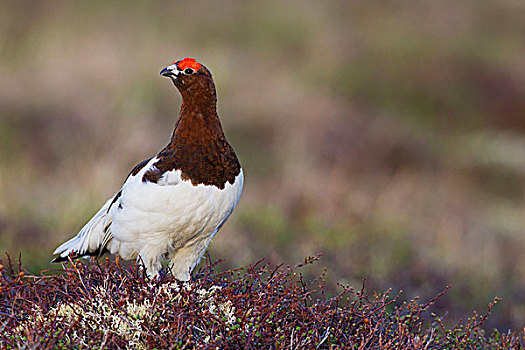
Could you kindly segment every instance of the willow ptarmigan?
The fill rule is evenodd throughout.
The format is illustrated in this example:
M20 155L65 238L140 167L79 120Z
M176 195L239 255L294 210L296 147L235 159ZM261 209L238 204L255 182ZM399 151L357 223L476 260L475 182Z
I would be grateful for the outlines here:
M52 262L66 261L69 257L98 256L108 251L125 259L137 259L143 262L150 277L156 276L162 268L161 261L169 259L169 268L178 280L189 280L191 271L198 263L213 237L229 217L239 201L244 181L243 172L234 151L225 138L216 108L216 92L211 73L205 66L191 58L184 58L163 69L159 74L171 79L182 96L181 108L170 143L155 156L140 163L131 171L119 192L107 201L104 205L76 236L58 247L54 252L57 256Z

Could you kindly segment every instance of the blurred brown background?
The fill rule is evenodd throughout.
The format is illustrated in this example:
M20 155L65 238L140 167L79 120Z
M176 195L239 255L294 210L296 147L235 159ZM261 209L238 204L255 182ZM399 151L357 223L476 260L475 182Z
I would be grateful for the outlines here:
M219 93L219 110L226 133L239 156L246 173L245 189L237 211L209 246L212 259L226 258L222 268L235 267L264 258L273 263L295 264L308 255L324 252L312 275L326 267L329 288L340 282L358 287L366 275L370 290L404 289L406 299L418 295L425 301L452 283L452 289L438 304L450 323L484 309L494 296L502 297L487 326L516 329L525 326L525 2L517 0L401 1L395 5L387 1L270 1L259 2L235 1L137 2L75 1L3 1L0 6L0 251L16 256L20 250L25 267L35 273L50 266L51 252L57 245L74 234L120 186L129 170L138 162L153 155L168 142L181 100L170 81L157 75L161 68L186 55L198 58L212 70Z

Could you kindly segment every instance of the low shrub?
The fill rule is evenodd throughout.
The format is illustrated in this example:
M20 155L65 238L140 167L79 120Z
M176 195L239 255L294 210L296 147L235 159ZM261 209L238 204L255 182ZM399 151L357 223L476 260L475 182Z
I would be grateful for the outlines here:
M3 349L26 348L55 348L59 349L84 348L185 349L189 348L220 349L340 349L405 349L519 349L524 345L524 333L516 332L486 334L482 327L497 299L489 305L485 315L475 314L464 322L460 322L448 329L437 315L431 313L430 307L445 291L423 304L415 300L404 302L390 292L368 294L365 290L365 283L357 289L341 284L339 294L332 297L325 296L322 276L312 281L304 281L300 272L301 267L318 260L316 255L293 267L272 267L262 261L238 269L222 272L208 259L207 264L197 272L191 282L179 282L169 274L159 279L149 280L136 265L125 268L109 258L104 261L71 261L61 270L45 270L38 276L26 273L20 263L14 264L8 258L0 262L0 344Z

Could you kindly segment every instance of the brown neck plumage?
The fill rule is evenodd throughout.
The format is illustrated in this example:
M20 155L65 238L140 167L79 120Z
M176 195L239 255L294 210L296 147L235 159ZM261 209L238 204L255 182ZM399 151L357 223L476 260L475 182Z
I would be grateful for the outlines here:
M183 100L180 111L170 143L157 156L158 160L153 168L147 171L143 177L143 181L157 183L167 171L180 170L182 179L191 181L194 186L201 184L215 186L222 190L228 182L233 184L241 169L234 151L225 138L216 109L216 97L215 88L211 77L202 76L197 80L193 80L191 84L179 83L175 84L181 93Z
M216 92L212 79L204 79L197 84L193 84L192 88L185 88L182 86L177 86L181 94L183 99L178 119L175 125L174 131L168 148L174 148L183 143L200 143L198 144L213 142L219 139L224 139L222 127L216 109Z

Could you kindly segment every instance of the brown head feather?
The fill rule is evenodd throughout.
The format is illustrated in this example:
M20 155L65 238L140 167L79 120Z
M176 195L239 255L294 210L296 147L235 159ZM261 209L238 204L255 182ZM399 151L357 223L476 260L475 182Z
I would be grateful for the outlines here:
M214 185L222 190L227 182L234 183L236 177L240 172L240 165L234 151L225 138L216 108L216 89L210 72L203 64L198 71L191 75L181 74L179 78L173 80L175 85L181 93L183 99L181 108L170 143L156 156L160 159L154 164L156 168L146 172L143 177L143 181L157 182L165 172L172 170L181 170L182 180L189 180L194 184Z

